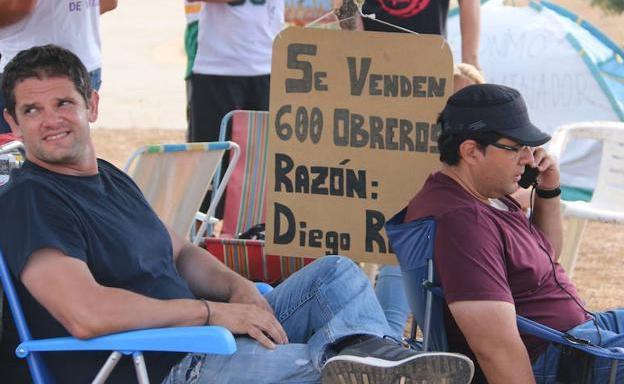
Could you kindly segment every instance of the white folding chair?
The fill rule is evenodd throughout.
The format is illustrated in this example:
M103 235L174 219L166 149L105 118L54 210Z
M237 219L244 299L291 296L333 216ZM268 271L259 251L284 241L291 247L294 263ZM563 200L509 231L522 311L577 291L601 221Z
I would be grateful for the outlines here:
M221 184L215 193L217 197L210 205L206 213L199 229L191 240L197 244L209 225L208 220L213 217L218 199L222 194L240 155L240 148L235 142L224 142L169 144L144 146L136 151L129 159L124 169L134 180L142 190L147 200L164 223L168 225L181 236L188 236L204 197L210 186L212 180L226 150L233 150L233 154Z
M556 130L550 144L549 151L554 155L560 158L571 139L592 139L602 142L602 153L597 182L591 201L562 201L563 216L569 219L559 262L571 277L574 268L584 228L587 220L593 220L605 222L624 223L624 122L598 122L583 122L562 126Z
M23 160L23 156L24 146L22 142L17 140L15 141L11 141L0 146L0 186L4 185L8 181L11 170L20 166Z

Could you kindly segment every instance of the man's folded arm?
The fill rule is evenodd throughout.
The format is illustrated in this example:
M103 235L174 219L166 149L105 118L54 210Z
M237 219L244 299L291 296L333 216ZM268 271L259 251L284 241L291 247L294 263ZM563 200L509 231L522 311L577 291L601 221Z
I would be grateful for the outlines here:
M172 229L168 228L173 247L173 256L178 272L187 283L194 295L207 299L226 302L230 301L232 294L239 290L243 290L257 293L257 290L252 282L236 273L226 266L204 249L194 245L177 234Z
M253 283L230 269L205 250L189 242L169 229L173 247L173 256L179 273L187 282L194 295L211 300L211 324L224 326L234 333L247 334L254 338L267 348L274 348L275 344L283 344L288 342L288 338L282 326L275 317L273 310L268 302L259 292Z
M35 299L55 317L72 336L79 338L89 338L105 334L136 329L159 327L200 325L205 323L207 316L207 309L201 301L189 299L159 300L151 298L122 289L103 286L97 282L83 261L66 255L54 248L43 248L31 254L20 276L22 282Z
M517 328L515 307L510 303L502 301L459 301L449 304L449 308L455 320L466 339L471 349L475 354L479 364L490 384L515 384L529 384L535 382L527 350L521 339Z

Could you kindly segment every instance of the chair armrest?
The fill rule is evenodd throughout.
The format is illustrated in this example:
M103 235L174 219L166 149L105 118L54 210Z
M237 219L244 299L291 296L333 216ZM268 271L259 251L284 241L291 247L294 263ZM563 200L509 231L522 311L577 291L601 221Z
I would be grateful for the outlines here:
M624 212L614 209L606 209L601 207L597 207L590 202L578 201L562 201L561 207L564 217L573 217L582 219L595 220L613 223L624 223Z
M558 127L552 135L552 139L548 145L549 152L560 160L566 147L568 142L573 139L590 139L602 141L615 139L619 135L624 126L621 122L605 121L590 121L588 122L579 122L565 125Z
M84 340L71 337L66 337L32 340L20 343L16 350L16 355L22 359L32 352L57 351L92 351L96 350L113 351L120 351L125 354L130 354L136 351L151 351L218 354L233 354L236 350L236 344L233 336L226 328L218 326L194 326L188 327L154 328L117 333ZM255 283L258 290L264 295L273 289L270 285L263 283Z
M256 282L255 284L261 295L262 293L263 297L265 295L273 290L273 287L270 285L266 283L260 282Z
M136 351L152 351L219 354L233 354L236 350L236 344L233 336L227 329L219 326L194 326L188 327L155 328L124 332L83 340L70 337L53 338L27 341L20 344L16 350L16 355L22 359L32 352L57 351L92 351L97 350L120 351L126 355Z
M531 320L518 315L517 322L520 333L532 335L544 340L554 343L563 345L580 350L595 356L609 359L624 360L624 348L616 347L607 348L593 345L577 341L569 335Z
M22 142L15 140L17 141L12 141L0 146L0 154L2 154L14 152L18 150L23 150L24 146Z

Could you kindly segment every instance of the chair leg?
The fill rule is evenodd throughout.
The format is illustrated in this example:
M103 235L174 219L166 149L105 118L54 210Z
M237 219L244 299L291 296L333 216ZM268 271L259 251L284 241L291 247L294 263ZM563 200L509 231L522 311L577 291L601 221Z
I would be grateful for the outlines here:
M137 382L140 384L149 384L149 378L147 372L144 358L142 352L133 352L133 360L137 377Z
M110 354L108 358L104 364L101 368L92 382L92 384L101 384L105 383L107 379L123 355L119 351L115 351Z
M586 219L582 219L571 217L568 218L567 228L564 234L562 251L558 262L563 266L568 276L572 277L576 262L583 232L587 221Z
M610 374L609 384L616 384L617 373L618 363L619 361L614 359L611 363Z

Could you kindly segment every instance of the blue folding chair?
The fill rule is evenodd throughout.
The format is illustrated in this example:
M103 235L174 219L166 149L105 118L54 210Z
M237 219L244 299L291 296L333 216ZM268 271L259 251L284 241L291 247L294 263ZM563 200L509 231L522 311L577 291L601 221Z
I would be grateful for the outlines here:
M16 355L20 358L26 358L31 377L35 384L54 383L54 380L41 357L40 352L97 351L113 351L95 377L92 383L104 383L123 355L132 355L137 376L138 384L149 383L147 371L142 352L149 351L174 352L214 354L233 354L236 350L236 344L233 335L225 328L218 326L198 326L146 329L119 333L83 340L70 337L62 337L36 340L32 338L15 289L10 272L0 249L0 279L11 310L21 343L16 348ZM273 288L267 284L258 283L257 287L263 295Z
M434 269L434 244L436 225L434 218L430 217L404 223L407 207L389 220L385 225L386 232L394 252L399 262L404 281L406 292L413 316L413 324L409 343L425 351L447 351L448 347L444 323L444 296ZM537 337L543 340L580 351L594 357L606 358L612 360L609 383L616 384L617 362L624 359L624 348L606 348L589 344L584 340L579 340L573 336L548 327L521 316L517 316L517 322L520 333ZM584 382L591 383L591 369L587 370ZM423 336L422 340L416 340L416 328L420 328Z

